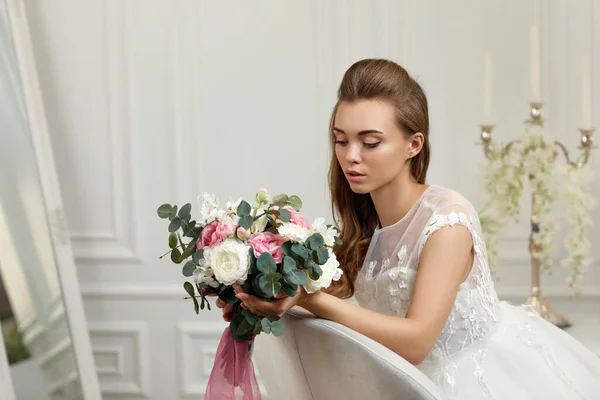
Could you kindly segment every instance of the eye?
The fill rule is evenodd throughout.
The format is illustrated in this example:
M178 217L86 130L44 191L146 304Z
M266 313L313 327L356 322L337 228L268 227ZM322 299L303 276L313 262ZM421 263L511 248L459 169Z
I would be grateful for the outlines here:
M381 142L380 140L380 142L372 143L364 143L364 146L368 148L374 148L378 146Z
M344 145L348 143L345 141L340 140L336 140L335 143L336 144L340 145Z

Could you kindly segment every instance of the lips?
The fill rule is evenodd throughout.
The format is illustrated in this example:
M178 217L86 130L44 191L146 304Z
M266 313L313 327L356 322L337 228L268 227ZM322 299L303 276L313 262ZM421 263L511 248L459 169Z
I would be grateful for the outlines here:
M356 171L352 170L348 170L347 172L346 170L346 174L350 176L356 177L365 176L365 175Z

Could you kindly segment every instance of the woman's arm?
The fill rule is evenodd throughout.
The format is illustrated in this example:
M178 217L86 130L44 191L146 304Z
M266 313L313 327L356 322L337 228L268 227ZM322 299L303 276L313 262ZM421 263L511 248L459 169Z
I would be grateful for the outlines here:
M429 238L422 251L412 300L406 317L389 316L369 310L322 292L269 302L241 292L239 297L250 310L256 313L283 313L295 305L302 307L319 317L339 323L368 337L389 348L413 364L420 364L430 351L441 332L452 308L460 284L467 276L473 263L472 240L469 232L464 226L457 225L440 229Z

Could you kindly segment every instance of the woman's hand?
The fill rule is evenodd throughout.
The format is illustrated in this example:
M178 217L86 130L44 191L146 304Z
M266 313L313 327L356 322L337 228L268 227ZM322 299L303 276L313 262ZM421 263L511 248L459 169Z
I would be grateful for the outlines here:
M270 315L276 315L280 317L284 315L288 310L297 305L302 306L308 297L308 295L301 285L294 297L289 297L281 292L274 296L279 300L266 300L246 293L240 285L234 285L236 297L242 301L242 308L247 309L255 315L263 317ZM225 317L225 307L224 309L224 319ZM230 311L234 311L232 307Z

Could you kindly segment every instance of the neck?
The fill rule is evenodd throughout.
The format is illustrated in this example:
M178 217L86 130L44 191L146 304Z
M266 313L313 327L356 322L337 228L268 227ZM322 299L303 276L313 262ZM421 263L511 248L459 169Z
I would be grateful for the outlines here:
M427 185L418 183L411 175L407 177L400 176L384 186L371 193L371 196L382 228L394 224L404 217L418 200L427 187Z

